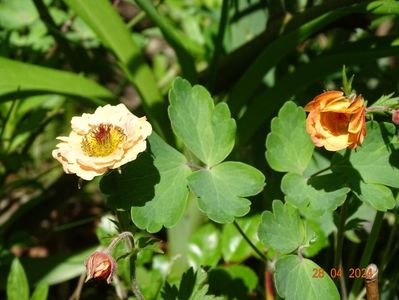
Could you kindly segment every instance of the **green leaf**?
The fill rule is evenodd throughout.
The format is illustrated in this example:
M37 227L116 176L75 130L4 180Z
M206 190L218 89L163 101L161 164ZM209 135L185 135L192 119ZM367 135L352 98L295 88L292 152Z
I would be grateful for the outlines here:
M142 56L141 51L132 38L131 34L116 10L108 0L87 0L83 1L77 0L64 0L74 11L96 34L101 41L103 45L113 51L120 62L120 66L125 73L127 77L133 84L139 93L144 107L146 111L153 119L153 126L162 133L167 125L167 117L164 111L164 105L162 96L157 86L154 75Z
M191 189L198 198L198 203L200 210L206 213L211 220L220 223L228 223L233 222L234 217L241 217L245 215L249 212L251 202L244 197L255 195L262 191L265 179L263 174L258 170L246 164L239 162L224 162L210 169L202 169L191 174L188 178L189 185Z
M399 50L399 46L391 46L397 43L397 37L394 37L391 43L385 39L380 38L376 39L350 43L346 43L343 51L329 54L321 55L312 59L309 63L301 65L293 72L278 80L274 86L257 95L248 107L243 115L238 121L238 131L239 141L241 145L245 145L252 138L254 133L260 125L277 112L285 100L300 94L322 78L326 78L340 70L343 64L350 62L350 66L359 64L382 57L394 56ZM298 99L298 103L303 104L312 99ZM363 45L364 41L368 43ZM391 45L386 46L387 43Z
M14 94L18 91L24 92L45 93L55 93L85 98L90 100L97 105L103 105L111 101L114 97L112 93L108 90L94 82L79 75L72 73L29 64L11 60L0 56L0 95L2 95L1 101L10 99L3 95L10 94Z
M182 215L185 208L188 195L187 183L186 178L191 173L184 156L166 143L157 134L153 133L148 139L149 146L151 153L147 152L140 154L137 159L123 166L121 174L115 171L104 176L100 183L100 187L103 193L109 195L108 200L109 205L115 209L131 209L132 217L133 222L141 229L145 229L150 232L156 232L161 230L162 226L168 227L173 227L179 220Z
M327 300L339 300L340 296L334 283L327 273L323 272L321 277L313 278L314 274L318 275L322 269L316 264L313 261L293 255L288 255L278 260L276 264L275 281L278 294L286 300L320 299Z
M168 19L162 15L158 13L151 1L141 0L135 0L136 3L146 14L162 32L162 33L165 38L175 51L184 75L188 79L192 82L197 80L196 68L195 67L195 62L191 54L192 53L202 54L203 48L196 44L190 37L185 35L174 26L170 24Z
M266 141L266 158L269 164L274 170L282 172L291 172L301 174L305 170L311 159L314 148L314 146L305 128L306 116L302 108L298 106L294 103L288 100L280 110L278 116L272 120L271 127L271 131L268 135Z
M42 282L38 284L31 297L30 300L45 300L47 299L49 287L47 283Z
M259 239L266 245L283 254L289 253L295 250L300 246L305 244L306 234L304 224L299 215L298 210L287 203L283 204L280 200L274 200L272 205L273 207L273 213L269 211L264 211L262 214L262 220L258 230Z
M368 203L378 210L385 211L394 207L395 201L392 192L386 186L395 188L399 188L399 153L397 144L394 143L394 139L396 130L394 124L386 123L368 122L366 129L367 133L363 145L355 151L335 153L332 162L332 170L339 176L343 177L351 188L359 198L361 200Z
M151 269L149 270L143 267L138 267L136 268L137 276L137 281L139 284L140 289L143 294L145 300L146 299L158 299L156 298L160 291L162 287L163 282L163 278L161 273L159 270L155 269Z
M188 246L188 260L190 265L196 269L197 269L201 266L216 266L221 257L221 253L220 232L212 223L209 223L204 226L198 229L190 239Z
M19 29L23 28L32 24L39 19L38 13L32 1L28 0L2 0L0 3L0 26L5 29Z
M248 294L253 291L258 283L258 278L256 274L253 270L248 267L244 265L233 265L229 266L218 267L210 270L208 277L209 277L209 291L213 294L226 296L226 299L248 299Z
M169 300L178 300L182 299L191 300L220 300L223 298L216 297L211 295L207 295L208 289L208 284L206 284L207 276L204 270L200 269L195 273L191 267L190 269L185 272L182 277L178 288L174 285L170 285L167 281L162 291L162 299Z
M235 224L227 224L223 226L222 237L222 252L224 261L229 262L240 262L244 260L250 256L255 254L252 248L242 237L242 236L234 225ZM253 216L237 219L237 222L245 234L257 247L261 248L262 244L259 239L257 233L259 225L261 221L260 215L258 214Z
M359 183L359 190L355 190L354 192L359 199L364 202L369 204L376 209L380 211L386 211L395 207L396 202L392 192L389 188L381 184L365 183L361 180Z
M229 103L231 103L231 108L234 114L237 113L243 104L248 102L248 100L256 90L267 72L274 66L281 61L296 48L298 44L328 24L342 17L351 13L351 9L348 7L344 7L344 8L332 10L320 15L306 23L277 39L268 45L264 49L242 75L233 88L230 93ZM269 58L273 56L273 60Z
M335 210L338 207L343 204L350 189L348 188L339 188L338 176L332 175L317 176L308 181L308 180L300 175L291 173L287 173L282 179L281 188L285 195L285 200L306 214L317 215L323 214L326 212Z
M399 188L399 152L391 142L395 134L396 130L393 124L387 123L367 122L366 130L367 134L362 145L355 151L351 151L347 156L341 152L334 155L332 162L332 167L333 171L344 176L351 182L361 179L366 183L370 183L386 185L392 187Z
M8 274L7 283L7 300L29 300L29 284L23 267L17 257L15 257L11 265L10 273Z
M168 111L174 132L195 155L203 162L210 167L223 161L231 151L234 145L235 131L235 121L231 119L229 109L225 103L220 103L215 106L209 92L203 87L196 84L193 88L188 81L180 78L176 78L170 91L169 96L170 104Z

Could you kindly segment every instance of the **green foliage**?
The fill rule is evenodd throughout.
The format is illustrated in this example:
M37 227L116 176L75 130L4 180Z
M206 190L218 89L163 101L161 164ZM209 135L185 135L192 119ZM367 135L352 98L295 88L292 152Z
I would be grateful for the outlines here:
M305 225L301 219L297 209L296 209L289 204L283 204L280 200L275 200L273 203L273 213L269 211L263 211L261 225L260 223L258 234L261 241L266 245L283 254L291 253L300 246L305 244L306 234Z
M153 232L159 231L163 226L168 227L172 227L178 222L182 215L185 207L188 194L186 179L191 172L186 163L187 162L184 156L165 143L156 133L153 133L148 140L151 153L142 153L137 160L122 167L121 174L117 172L112 172L103 178L100 185L102 192L109 195L108 202L111 207L118 209L131 209L133 222L140 228Z
M162 298L166 300L210 300L223 299L210 295L206 295L208 291L208 284L206 284L206 272L200 269L195 273L191 267L187 272L184 273L181 279L179 287L166 283L163 289L162 294Z
M337 188L337 181L335 177L330 175L327 175L315 177L308 180L300 175L289 173L282 178L281 189L286 195L285 200L302 211L302 213L306 213L316 215L336 210L345 201L347 193L351 190L348 188Z
M362 146L357 151L349 153L336 153L332 160L332 170L341 177L345 179L347 183L358 197L362 200L370 204L378 210L385 211L394 207L395 201L392 193L388 187L399 188L398 149L396 140L394 139L395 131L394 125L386 123L367 122L367 137Z
M216 266L219 261L221 257L221 251L220 232L213 224L209 223L202 227L197 230L191 238L188 244L188 261L190 265L197 269L202 266Z
M11 265L11 269L8 275L7 284L7 298L10 300L29 300L29 284L23 267L20 262L18 258L14 258L14 259Z
M224 225L222 233L222 249L223 259L227 262L241 262L252 255L254 255L254 251L246 241L242 237L242 236L237 229L234 224L230 223L225 225ZM261 248L261 243L259 240L257 233L258 227L260 223L260 215L256 215L237 219L236 221L247 237L259 248Z
M305 129L305 114L302 108L298 107L292 102L286 102L280 110L278 117L272 120L271 131L267 137L266 142L266 158L271 167L277 171L284 172L291 172L301 174L306 168L312 156L314 146L308 134Z
M80 299L108 297L137 298L131 290L133 275L145 299L266 299L275 290L283 299L338 299L348 293L350 299L358 298L362 279L352 282L345 273L337 290L327 271L340 264L345 272L351 267L364 267L372 260L380 269L381 298L390 298L399 293L396 232L398 228L399 173L398 132L392 118L398 108L398 28L399 3L395 1L326 1L201 0L121 1L97 0L2 0L0 7L0 275L0 297L13 300L78 297L75 283L84 270L84 260L100 246L107 248L120 231L131 231L134 236L131 250L124 242L118 243L111 253L117 259L118 279L108 286L92 282L83 285ZM147 149L134 160L92 182L78 182L76 175L65 175L51 154L58 136L69 134L71 118L92 111L92 105L117 104L121 100L136 116L146 116L155 131L147 140ZM347 95L355 90L366 99L368 124L364 142L354 150L347 149L333 153L314 146L306 130L305 104L323 91L342 89ZM103 132L97 132L95 139L102 142ZM82 145L77 139L71 154ZM97 160L93 157L77 157L77 164L82 159ZM383 252L374 249L383 244ZM98 182L105 199L98 192Z
M313 299L341 299L334 283L326 272L319 266L310 260L293 255L288 255L278 260L276 264L276 270L275 277L277 290L280 296L288 300Z
M0 57L0 94L5 95L16 93L18 98L18 92L28 92L55 93L88 99L98 105L103 105L108 102L112 102L112 93L103 87L92 81L81 76L69 72L51 69L23 63ZM5 99L14 99L9 96Z
M43 283L39 283L35 289L30 299L31 300L46 300L48 295L49 286L46 283L42 282Z
M184 79L177 78L174 82L169 95L170 105L168 110L174 132L195 155L204 163L209 167L216 165L225 159L231 151L234 145L235 127L236 129L234 120L230 118L230 113L228 107L225 103L220 103L215 106L209 92L204 88L200 86L191 87L190 83Z
M258 194L263 189L264 183L264 175L256 169L248 165L238 162L224 162L210 169L205 169L194 172L188 177L189 186L198 198L198 204L200 209L207 214L210 219L220 223L228 223L233 221L235 217L241 217L245 215L249 212L250 201L243 197L246 197Z

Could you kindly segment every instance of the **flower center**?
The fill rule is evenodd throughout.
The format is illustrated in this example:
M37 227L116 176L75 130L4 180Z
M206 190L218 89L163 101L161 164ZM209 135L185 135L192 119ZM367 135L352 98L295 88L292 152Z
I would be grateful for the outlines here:
M127 138L123 131L120 127L109 124L101 124L96 127L91 129L84 137L81 143L82 151L89 156L94 157L102 157L107 156L114 152L120 144L122 142Z
M321 114L321 122L324 128L325 128L330 131L333 135L338 135L347 134L348 130L348 127L350 119L350 115L342 113L330 112L326 112Z

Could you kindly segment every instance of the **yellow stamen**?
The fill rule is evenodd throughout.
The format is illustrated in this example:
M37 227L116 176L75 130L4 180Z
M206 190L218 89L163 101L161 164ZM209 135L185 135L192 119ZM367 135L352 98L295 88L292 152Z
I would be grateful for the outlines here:
M91 129L84 137L81 143L82 151L89 156L94 157L102 157L107 156L114 152L118 147L126 138L126 136L123 131L120 127L109 124L101 124L96 127Z

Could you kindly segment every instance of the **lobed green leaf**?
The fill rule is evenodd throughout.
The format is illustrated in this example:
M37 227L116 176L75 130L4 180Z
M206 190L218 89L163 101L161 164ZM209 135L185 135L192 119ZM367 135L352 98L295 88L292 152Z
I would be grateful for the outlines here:
M305 243L306 234L304 224L300 217L298 210L286 202L284 205L280 200L274 200L272 205L273 207L273 213L269 211L264 211L262 214L262 220L259 226L258 233L259 239L266 245L283 254L291 253L292 252Z
M301 174L303 173L310 161L313 153L314 147L309 135L306 131L305 124L306 115L302 108L297 106L294 102L287 101L280 110L278 116L272 120L271 127L271 131L268 135L266 141L266 158L269 164L274 170L282 172L291 172Z
M361 200L368 203L378 210L385 211L393 208L395 204L395 200L391 190L387 187L399 188L399 156L398 145L394 143L395 131L395 125L387 123L368 122L366 128L367 134L362 145L356 151L335 153L332 160L332 168L333 172L345 179L347 183L358 197Z
M340 298L338 291L334 283L327 273L319 266L309 259L299 257L295 255L288 255L278 260L276 264L275 280L278 294L286 300L321 299L326 300L339 300Z
M305 213L316 216L328 212L333 211L343 204L350 189L346 187L340 188L339 180L338 176L332 175L318 176L308 181L307 179L300 175L291 173L287 173L283 178L281 184L281 189L285 195L285 200Z
M182 215L185 208L188 195L187 183L186 178L191 172L183 155L167 144L158 136L154 132L148 139L149 146L151 153L147 152L140 154L138 158L122 167L121 174L114 171L103 177L100 183L100 187L103 193L109 195L108 200L109 205L115 209L131 209L132 217L133 222L141 229L145 229L150 232L156 232L161 230L162 226L171 227L177 223Z
M198 198L198 203L200 210L206 213L211 220L220 223L232 223L235 217L241 217L245 215L249 212L251 202L244 197L255 195L263 189L265 179L263 174L258 170L246 164L238 162L224 162L210 169L202 169L191 174L188 178L189 185L191 189Z
M169 94L170 105L168 111L172 126L174 132L195 155L204 163L210 167L219 163L225 159L231 151L234 145L235 131L235 121L231 119L229 109L225 103L220 103L215 106L209 93L204 87L196 85L192 87L189 82L178 77L174 82Z

